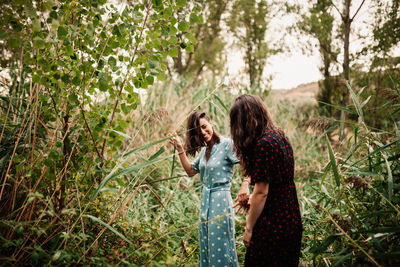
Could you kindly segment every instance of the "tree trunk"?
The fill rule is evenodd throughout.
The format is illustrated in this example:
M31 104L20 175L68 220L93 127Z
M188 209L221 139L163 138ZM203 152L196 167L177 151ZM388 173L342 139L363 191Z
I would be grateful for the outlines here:
M69 139L67 132L69 129L69 116L67 115L63 117L64 121L63 134L65 137L63 143L63 163L64 169L63 167L60 183L60 187L58 203L58 212L60 215L65 205L65 189L67 172L67 168L69 153L70 148Z
M350 73L349 64L349 45L351 25L352 21L350 18L350 6L351 0L346 0L345 2L344 13L342 17L343 21L344 29L344 51L343 72L344 83L342 86L342 93L341 106L346 107L348 103L348 91L346 83L349 83L349 71ZM346 119L346 114L344 110L341 110L340 120L341 122L340 141L345 139L347 133L345 121Z
M382 70L385 58L385 52L383 52L383 57L382 55L381 63L378 70L376 86L375 91L374 110L375 114L377 111L377 110L379 103L379 92L381 88L382 72ZM374 127L379 129L380 127L380 119L378 116L374 116Z

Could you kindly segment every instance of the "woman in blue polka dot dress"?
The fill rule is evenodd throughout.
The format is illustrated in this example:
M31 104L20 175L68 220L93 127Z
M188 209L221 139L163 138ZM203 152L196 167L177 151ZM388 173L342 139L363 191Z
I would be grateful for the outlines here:
M232 140L221 136L213 128L212 122L205 112L197 111L188 116L187 129L185 144L185 150L178 136L170 139L170 143L173 144L178 152L180 160L187 174L190 176L200 173L200 178L203 184L202 196L200 212L199 237L199 253L200 257L199 266L238 266L238 262L235 245L234 216L230 191L234 165L239 161L232 152L233 145ZM194 156L197 151L199 154L192 164L190 163L186 154Z

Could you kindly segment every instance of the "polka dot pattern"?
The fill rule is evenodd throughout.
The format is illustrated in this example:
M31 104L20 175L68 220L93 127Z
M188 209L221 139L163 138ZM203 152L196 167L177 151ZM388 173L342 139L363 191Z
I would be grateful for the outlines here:
M238 163L238 160L232 152L233 143L231 139L221 137L220 143L215 143L211 151L210 158L207 163L205 152L206 148L203 148L192 165L193 169L200 173L200 178L203 184L202 196L200 212L199 239L199 267L223 266L238 267L238 262L234 239L235 234L234 229L234 211L232 207L233 203L230 191L234 164Z
M267 199L263 210L254 226L253 233L249 248L247 249L245 259L245 266L298 266L300 251L302 232L302 225L295 185L294 182L294 164L293 151L289 142L277 132L271 132L261 138L254 149L254 158L251 163L251 184L253 185L258 182L264 181L269 183L269 190Z

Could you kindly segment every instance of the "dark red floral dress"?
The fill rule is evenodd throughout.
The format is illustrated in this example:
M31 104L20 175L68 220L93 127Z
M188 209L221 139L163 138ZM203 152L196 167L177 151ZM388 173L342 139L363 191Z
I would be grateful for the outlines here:
M247 248L245 259L245 267L262 266L298 266L300 251L302 232L302 225L295 185L294 182L294 164L293 151L291 145L281 133L277 132L272 132L266 134L258 141L254 150L254 157L252 161L251 176L251 184L264 181L269 183L269 190L267 199L264 208L253 229L253 233L249 248Z

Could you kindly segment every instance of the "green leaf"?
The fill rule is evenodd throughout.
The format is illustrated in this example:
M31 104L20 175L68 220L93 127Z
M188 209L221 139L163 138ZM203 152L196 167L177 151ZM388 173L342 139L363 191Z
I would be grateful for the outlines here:
M370 157L375 154L380 152L384 150L388 147L392 146L392 145L397 143L398 142L400 141L398 140L396 140L380 147L367 155L362 158L351 165L352 166L353 166L362 161L369 158Z
M9 46L12 48L18 48L19 46L19 39L15 38L10 38L8 41Z
M86 217L91 219L96 222L97 222L106 227L115 234L128 243L132 246L135 246L132 242L114 228L100 219L91 215L85 214L81 216L84 217Z
M66 53L68 56L72 56L74 54L73 47L70 45L68 45L65 47Z
M7 33L4 31L0 29L0 40L3 40L7 38Z
M79 73L73 78L72 83L73 85L78 86L81 84L81 79L82 79L80 74Z
M165 19L167 19L172 15L173 11L171 7L168 7L163 10L163 15L161 16Z
M53 255L52 260L55 261L56 261L60 258L61 254L62 251L58 250L59 251L55 251L57 252Z
M184 21L180 22L179 21L178 28L179 30L185 32L189 30L190 26L190 24L188 22Z
M131 139L131 136L128 135L119 131L117 131L113 129L105 129L105 130L113 132L118 134L119 135L120 135L128 139Z
M169 50L168 54L172 57L177 57L178 55L178 49L177 47L173 47Z
M36 37L32 40L34 40L34 47L38 49L44 48L45 47L45 43L43 39L37 36L38 37Z
M163 81L165 81L167 77L165 73L164 72L160 72L157 76L158 80Z
M353 254L353 252L349 252L351 253L346 254L339 258L338 259L337 261L333 262L334 263L330 266L333 267L338 266L342 266L343 263L349 259L352 258Z
M187 45L186 50L186 51L190 53L194 52L194 48L193 43L192 45L191 43Z
M177 32L177 31L176 27L173 25L172 25L168 28L170 28L170 36L175 36Z
M146 80L148 83L148 84L152 85L154 82L154 77L152 76L146 76Z
M339 234L329 235L320 245L313 245L315 246L311 247L310 252L316 255L323 253L328 247L331 244L339 237Z
M70 76L68 74L64 74L61 78L61 79L65 84L69 84L70 82Z
M158 66L158 62L153 60L150 60L148 63L149 68L154 68Z
M198 15L198 22L196 23L200 24L204 24L204 19L202 15L200 15L202 14Z
M66 37L68 33L68 31L65 27L61 26L59 26L57 31L58 39L60 40L64 40Z
M104 186L107 182L115 178L137 172L139 170L148 166L155 164L164 160L172 157L172 155L170 155L165 157L145 162L145 163L135 165L122 169L118 172L119 168L118 167L113 169L113 171L104 178L97 189L93 195L91 199L91 201L96 197L99 192Z
M57 12L53 10L53 11L50 12L49 16L54 19L58 19L58 17Z
M328 145L329 156L331 165L334 175L337 186L341 185L340 184L340 178L339 174L336 160L330 143L329 139L327 135L324 136L326 136L326 140Z
M193 44L196 44L197 42L196 38L191 34L189 33L185 33L185 37Z
M392 201L393 189L393 177L391 169L388 161L386 155L383 155L387 169L388 177L388 198L391 202Z
M128 106L127 107L126 103L122 103L121 106L121 108L124 114L127 115L129 114L130 110Z
M219 96L215 95L214 96L220 104L224 109L228 115L229 112L229 109L228 108L220 98Z
M158 6L162 6L162 0L152 0L152 2L153 6L158 7Z
M178 40L179 39L175 36L173 36L169 39L169 43L171 44L175 44L173 45L177 44Z
M165 152L165 146L162 146L158 151L149 158L149 161L153 160L157 158L164 152Z
M186 4L186 0L177 0L176 3L178 7L184 7Z
M336 109L345 111L350 114L355 114L357 113L352 110L344 107L342 107L339 105L335 105L321 101L317 101L320 103L324 104L324 105L336 108Z
M99 60L98 67L96 67L100 70L103 69L104 65L104 62L101 58L101 60Z
M116 59L114 57L110 56L108 60L108 64L111 66L116 66Z
M198 17L195 13L191 13L190 16L190 21L189 19L190 23L197 23L199 21Z
M69 95L68 98L69 102L78 103L78 98L76 94L73 93Z
M124 154L123 153L123 157L126 157L132 154L146 149L155 145L166 141L175 136L173 135L172 135L165 138L149 143L140 147L134 149Z
M350 86L348 82L346 82L346 86L347 86L350 92L351 96L356 108L356 110L362 121L364 122L364 117L361 105L360 104L357 96L354 92Z
M108 88L108 84L106 79L99 79L99 90L103 92L106 92Z

